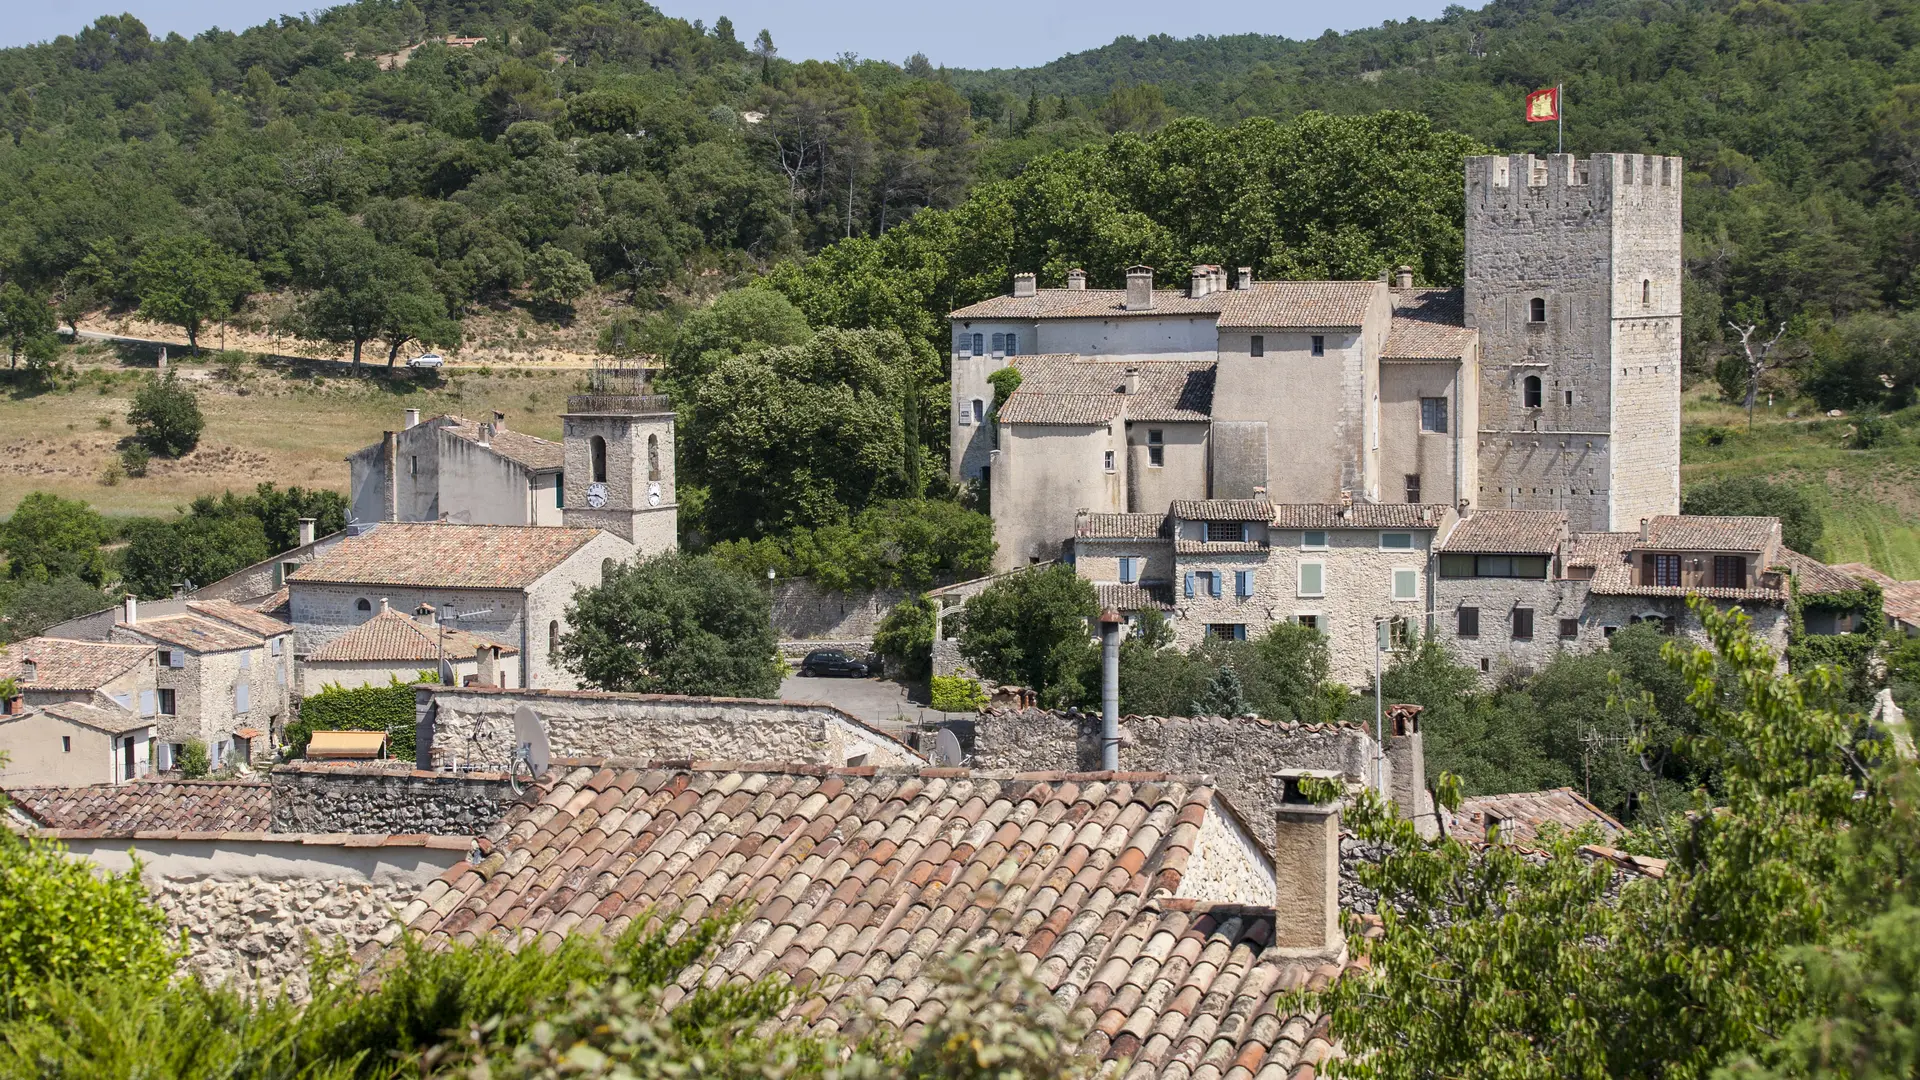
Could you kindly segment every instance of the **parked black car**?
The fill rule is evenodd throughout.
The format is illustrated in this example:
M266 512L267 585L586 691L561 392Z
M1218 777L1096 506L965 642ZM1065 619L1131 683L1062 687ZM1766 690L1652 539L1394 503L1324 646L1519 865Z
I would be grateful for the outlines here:
M864 678L868 676L870 669L867 663L850 658L841 650L814 650L806 655L799 668L799 674L806 677L837 676Z

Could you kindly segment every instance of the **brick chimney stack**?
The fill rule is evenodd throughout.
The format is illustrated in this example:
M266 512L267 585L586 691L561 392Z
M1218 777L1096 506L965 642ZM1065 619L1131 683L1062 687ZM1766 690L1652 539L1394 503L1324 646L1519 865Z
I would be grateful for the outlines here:
M1292 954L1334 956L1344 947L1339 901L1340 807L1338 801L1317 803L1301 791L1302 781L1312 778L1340 782L1339 773L1319 770L1282 770L1277 777L1281 786L1273 848L1276 881L1274 947Z
M1153 268L1142 265L1128 267L1126 274L1126 291L1124 309L1132 311L1151 310L1154 305Z
M404 420L403 425L404 429L410 429L420 423L420 410L417 408L409 408L404 410L403 416Z
M1399 289L1411 289L1413 285L1413 275L1412 268L1406 265L1402 265L1396 268L1396 284Z
M1013 295L1017 298L1030 298L1037 295L1037 277L1033 272L1015 274L1013 278Z
M1129 395L1136 395L1140 392L1141 386L1140 372L1139 368L1130 366L1125 371L1124 383L1125 393Z

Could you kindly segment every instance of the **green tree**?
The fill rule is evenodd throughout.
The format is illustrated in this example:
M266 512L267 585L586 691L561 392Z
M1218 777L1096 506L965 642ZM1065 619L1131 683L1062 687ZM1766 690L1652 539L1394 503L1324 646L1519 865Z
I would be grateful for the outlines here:
M433 286L425 262L410 253L388 249L367 228L345 219L332 217L314 224L302 236L296 250L298 280L312 290L295 316L295 327L302 337L351 345L353 372L359 373L365 343L378 337L388 341L390 368L405 342L416 339L442 344L457 344L460 337L458 323L447 316L445 303Z
M217 501L203 495L194 501L191 512L203 516L251 516L260 522L270 549L275 553L298 547L300 518L315 518L316 536L324 536L345 529L349 507L345 496L338 492L324 489L306 489L296 485L281 489L271 482L263 482L250 494L239 497L228 491Z
M10 369L16 367L20 356L51 335L56 330L55 314L45 296L29 292L13 281L0 286L0 340L4 340L9 352Z
M127 416L138 439L155 454L177 458L193 452L206 423L194 391L177 381L177 373L170 371L164 379L150 379L136 394Z
M916 593L895 605L876 629L873 649L885 660L888 674L909 681L927 678L931 672L931 654L936 626L937 610L933 602Z
M1692 515L1773 516L1781 519L1783 544L1795 551L1813 555L1819 544L1825 526L1819 510L1805 494L1795 488L1754 477L1730 477L1695 485L1686 489L1682 497L1682 513Z
M124 874L101 873L86 860L70 857L59 842L16 835L12 830L0 830L0 918L11 929L0 937L0 1015L13 1022L46 1009L54 985L108 980L154 993L171 977L180 946L170 936L164 915L149 903L138 862Z
M173 596L176 585L191 583L195 586L208 585L250 565L266 560L272 553L260 520L249 516L204 515L189 513L171 521L139 519L128 528L128 543L121 555L121 572L126 588L149 600Z
M213 241L199 234L177 234L150 240L130 269L142 315L183 328L196 356L200 331L206 322L223 320L251 293L261 286L254 268L245 260L216 246Z
M100 587L76 576L64 576L45 581L30 581L0 591L0 642L22 640L39 635L57 623L104 609L111 603Z
M1330 675L1330 655L1326 639L1317 630L1295 623L1277 623L1258 638L1235 650L1235 666L1245 686L1245 702L1252 711L1269 720L1319 723L1335 718L1326 715L1327 694L1322 690Z
M569 308L593 287L593 275L591 269L583 260L563 248L548 243L529 256L528 265L532 280L531 297L537 303L558 308Z
M109 539L109 531L102 516L83 501L65 499L47 492L30 492L19 502L11 516L0 527L0 547L7 555L9 576L16 581L47 581L65 577L78 577L96 590L105 583L106 564L99 547Z
M711 557L672 552L614 567L599 586L577 590L564 616L571 631L562 638L558 655L565 668L593 687L614 691L767 698L777 693L783 669L776 657L770 598L762 583Z
M683 392L692 392L723 360L769 347L804 344L813 334L804 317L783 294L762 288L746 288L721 294L713 304L689 313L681 322L667 350L665 374L670 385Z
M1099 614L1098 597L1091 583L1078 575L1070 565L1058 564L1041 569L1009 575L969 599L961 612L960 653L985 677L1003 683L1024 685L1037 691L1048 706L1082 704L1097 690L1098 647L1093 640L1089 622Z

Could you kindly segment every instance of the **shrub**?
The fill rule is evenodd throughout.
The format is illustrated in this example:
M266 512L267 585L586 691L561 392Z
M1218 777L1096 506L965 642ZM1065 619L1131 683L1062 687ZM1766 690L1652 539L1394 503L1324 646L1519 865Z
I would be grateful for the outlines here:
M890 675L910 680L926 678L931 670L931 654L937 614L934 604L923 596L917 595L900 602L888 614L878 627L874 642L875 651L884 658Z
M120 465L126 476L138 478L147 476L151 455L144 445L136 443L123 448L120 455Z
M966 602L959 639L961 652L987 678L1037 689L1048 707L1081 703L1096 687L1099 658L1088 623L1100 612L1095 588L1069 565L1059 564L1044 569L1013 574L989 586Z
M127 416L138 437L152 452L169 457L179 457L190 452L196 447L205 423L194 392L178 383L176 375L170 372L165 379L150 380L137 394Z
M1850 444L1853 449L1867 450L1890 445L1897 441L1898 431L1894 424L1885 417L1876 413L1864 413L1855 419Z
M976 712L985 707L988 700L980 685L975 681L959 676L932 676L931 681L931 706L938 712Z
M70 858L58 842L16 836L9 830L0 830L0 925L8 928L0 937L0 1014L14 1019L43 1009L50 982L107 979L152 989L170 977L177 955L168 939L165 917L148 903L138 863L124 874L98 873L88 861Z
M206 744L199 740L188 740L181 747L175 761L175 766L185 779L202 779L208 776L210 769L210 758Z
M300 703L299 718L285 728L289 757L303 756L313 731L383 731L389 735L389 755L396 759L411 760L415 753L415 684L393 677L388 685L347 688L326 684L319 693L307 697ZM433 672L420 671L415 682L433 682Z
M1804 554L1812 554L1823 532L1823 523L1818 509L1797 489L1752 477L1734 477L1707 482L1687 489L1682 496L1682 512L1691 515L1751 515L1776 516L1781 519L1785 546Z
M559 658L563 666L594 688L617 691L739 697L769 697L776 694L786 667L777 659L769 591L747 573L711 557L669 552L614 567L598 586L577 590L564 616L572 631L560 641Z

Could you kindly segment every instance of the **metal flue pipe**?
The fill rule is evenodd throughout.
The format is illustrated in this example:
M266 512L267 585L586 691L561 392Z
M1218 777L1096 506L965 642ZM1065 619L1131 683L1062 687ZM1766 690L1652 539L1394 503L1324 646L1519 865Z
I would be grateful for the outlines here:
M1116 610L1109 608L1100 615L1102 650L1102 681L1101 770L1118 771L1119 731L1119 652L1121 617Z

